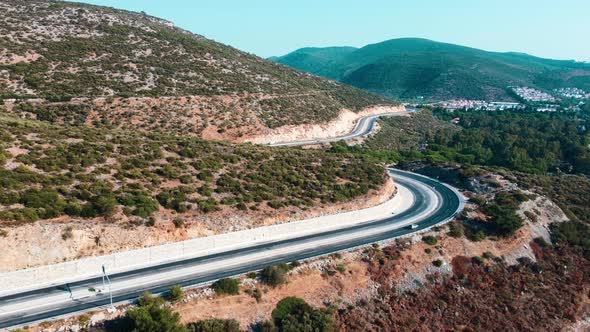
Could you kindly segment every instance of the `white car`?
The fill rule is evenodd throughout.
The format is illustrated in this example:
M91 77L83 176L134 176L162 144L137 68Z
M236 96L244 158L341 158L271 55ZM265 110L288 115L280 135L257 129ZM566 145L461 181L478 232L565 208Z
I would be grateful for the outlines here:
M410 229L413 229L411 230L416 229L420 226L416 224L412 224L410 227Z

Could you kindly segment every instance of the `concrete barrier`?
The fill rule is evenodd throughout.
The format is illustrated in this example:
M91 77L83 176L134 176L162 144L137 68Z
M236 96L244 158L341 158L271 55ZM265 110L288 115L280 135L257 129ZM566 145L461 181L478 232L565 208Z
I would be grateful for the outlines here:
M0 294L7 294L30 289L76 281L86 278L102 275L102 265L111 274L188 258L199 257L223 251L245 247L254 243L260 243L279 240L357 224L387 217L393 212L399 212L408 208L413 203L413 197L407 188L398 185L397 194L391 199L379 205L366 209L274 225L183 241L96 257L92 257L0 274Z

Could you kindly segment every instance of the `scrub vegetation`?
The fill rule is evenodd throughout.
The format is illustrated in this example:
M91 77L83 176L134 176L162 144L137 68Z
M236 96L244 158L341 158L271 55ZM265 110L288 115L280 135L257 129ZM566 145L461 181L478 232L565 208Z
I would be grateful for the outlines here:
M106 331L129 332L236 332L242 331L237 320L209 319L189 323L185 325L181 324L179 314L174 312L167 306L162 298L154 296L146 292L138 301L138 305L128 310L123 318L104 322L101 328ZM255 331L278 332L286 332L307 331L330 332L339 331L330 311L323 309L317 309L311 306L301 299L294 297L288 297L278 302L272 313L272 319L260 322L253 327Z
M588 114L584 112L545 114L534 112L523 112L447 111L426 109L409 117L388 118L381 121L382 130L362 146L348 147L342 144L335 144L330 151L341 153L347 151L381 161L395 163L402 167L411 167L414 162L432 165L419 170L459 187L469 187L468 183L479 174L491 171L503 174L521 187L546 196L559 205L572 221L553 226L554 237L561 242L568 242L586 253L590 247L583 239L590 216L588 197L590 182L587 178L590 173L590 134L587 130L590 126ZM477 222L464 218L463 223L453 225L450 234L455 237L465 236L474 241L480 241L487 236L504 237L513 235L523 224L523 220L516 213L520 204L531 199L517 190L498 193L490 202L477 196L471 199L489 219L485 222ZM449 176L448 172L440 172L439 166L443 167L460 165L457 175ZM459 118L458 125L451 124L450 119Z
M485 254L486 258L478 257L455 256L448 264L454 273L446 276L433 274L426 285L407 292L396 292L396 281L389 277L405 267L402 257L406 255L403 245L395 245L371 252L365 261L369 264L372 278L382 289L379 295L370 300L361 300L335 313L342 331L433 331L456 330L459 325L461 330L478 331L559 331L571 327L579 318L578 313L584 309L586 291L589 286L590 263L567 246L545 244L534 241L526 244L533 248L536 261L524 257L515 265L509 265L500 257L495 257ZM442 266L442 262L436 260L431 263Z
M590 152L588 148L590 141L590 122L586 114L541 114L537 112L508 112L462 111L448 112L437 110L432 113L427 110L407 118L396 117L382 120L383 129L362 148L352 149L381 160L396 162L423 160L434 163L457 163L463 165L472 165L495 166L528 173L541 174L560 172L590 174ZM451 125L450 120L454 118L460 119L459 125Z
M389 102L384 99L345 85L302 73L177 28L171 23L145 14L83 4L33 0L25 2L11 0L0 3L0 10L5 13L0 22L0 98L28 99L41 97L54 102L68 102L75 97L161 97L165 96L246 97L242 106L251 110L252 114L269 127L275 127L287 124L315 123L332 119L344 108L359 110L370 105ZM40 118L53 119L61 116L79 121L87 118L89 102L81 106L72 103L71 109L63 108L43 109ZM229 110L202 100L191 108L202 109L215 108L215 114L220 115ZM149 122L149 115L144 113L145 121Z
M309 208L321 203L336 203L349 201L380 187L387 178L382 166L361 156L295 149L276 149L251 145L233 145L194 138L154 133L146 134L114 130L100 130L77 126L59 126L7 116L0 116L0 220L26 222L59 217L65 215L85 218L108 217L120 211L131 217L146 220L161 208L178 214L190 211L197 213L210 213L226 207L239 211L249 209L294 207Z

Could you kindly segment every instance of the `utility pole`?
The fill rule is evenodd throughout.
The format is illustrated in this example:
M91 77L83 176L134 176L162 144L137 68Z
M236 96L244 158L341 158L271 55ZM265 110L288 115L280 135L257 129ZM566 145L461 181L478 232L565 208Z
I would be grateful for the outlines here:
M102 276L103 286L103 291L105 287L105 277L109 284L109 291L110 305L112 309L114 309L113 302L112 294L111 283L110 279L106 271L106 269L104 265L102 265L103 277Z
M105 281L105 268L103 264L102 269L103 272L102 277L102 287L101 292L104 292L106 288Z

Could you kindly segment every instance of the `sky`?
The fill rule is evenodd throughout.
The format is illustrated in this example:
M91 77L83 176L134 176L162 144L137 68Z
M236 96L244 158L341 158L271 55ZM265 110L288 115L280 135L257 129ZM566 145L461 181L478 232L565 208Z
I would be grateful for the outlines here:
M409 37L418 37L494 51L517 51L548 58L590 61L590 1L586 0L371 0L144 0L81 0L83 2L136 11L144 11L148 14L170 20L180 27L214 40L263 57L283 55L301 47L348 46L358 47L394 38Z

